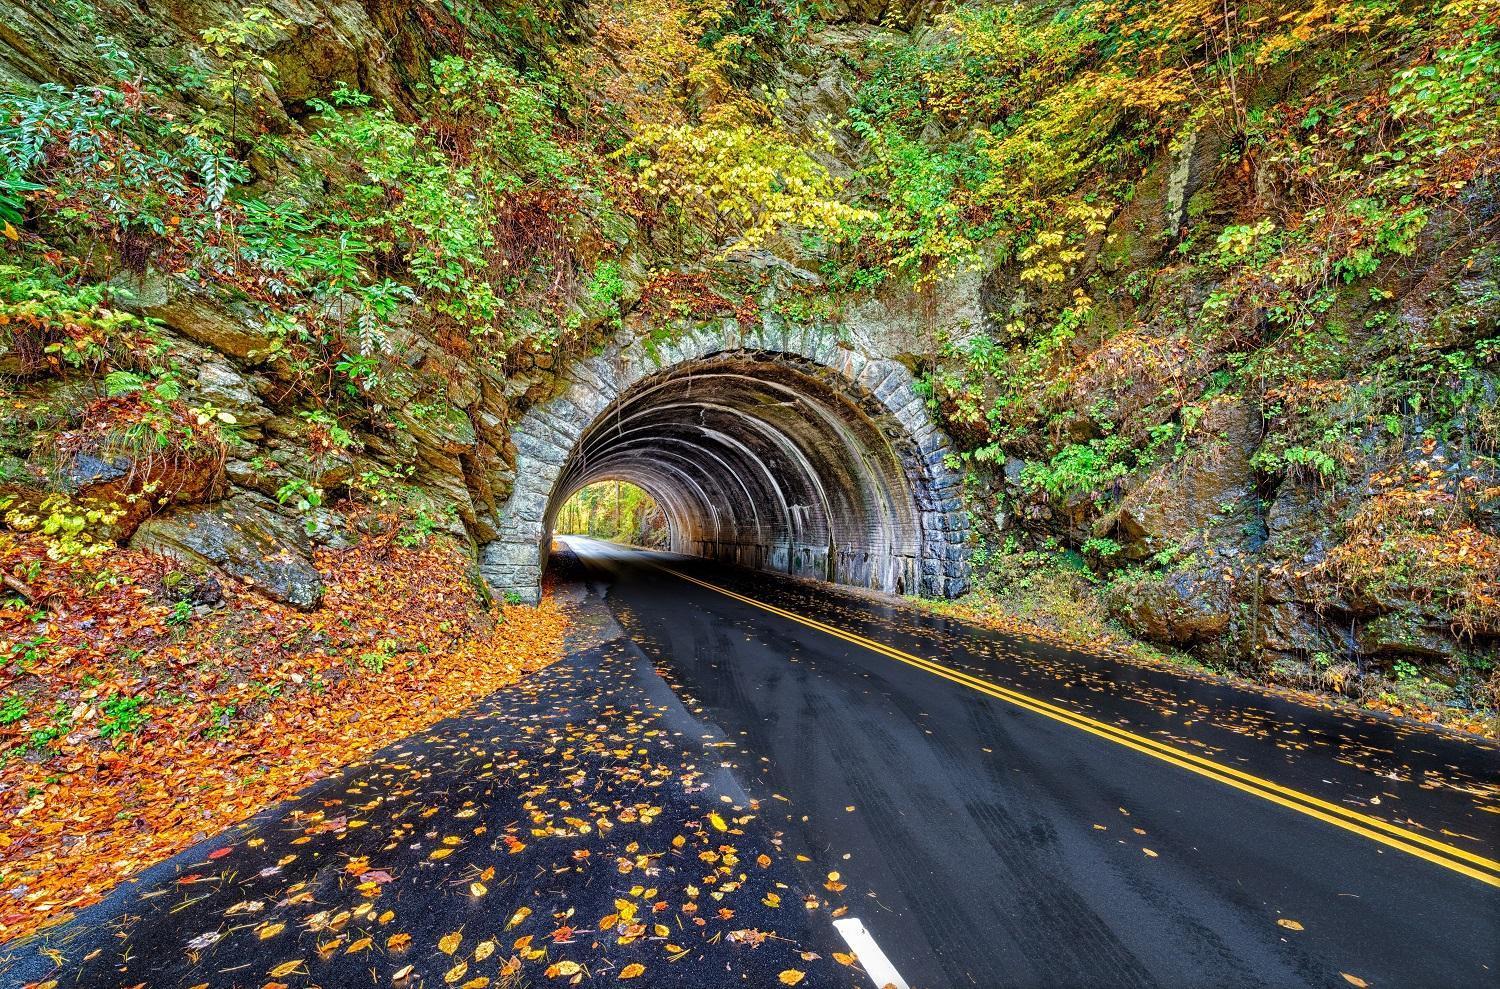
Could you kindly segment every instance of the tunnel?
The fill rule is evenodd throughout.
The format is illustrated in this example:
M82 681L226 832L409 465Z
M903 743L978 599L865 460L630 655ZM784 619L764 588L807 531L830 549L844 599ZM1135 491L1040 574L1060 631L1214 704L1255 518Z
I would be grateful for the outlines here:
M958 482L946 465L947 442L930 424L909 372L894 362L851 359L823 362L786 350L723 349L636 371L603 361L583 373L573 389L517 428L517 489L506 508L511 534L487 548L480 567L496 590L531 598L545 563L557 514L572 495L591 483L611 479L631 482L651 495L667 518L669 550L743 567L904 595L951 596L967 588L964 542L968 525L958 503Z
M913 593L919 588L920 518L894 442L855 403L806 372L780 362L712 359L678 366L637 383L585 431L565 466L549 506L546 527L550 533L557 511L575 491L597 480L628 480L650 493L667 516L670 549L737 565L901 593Z

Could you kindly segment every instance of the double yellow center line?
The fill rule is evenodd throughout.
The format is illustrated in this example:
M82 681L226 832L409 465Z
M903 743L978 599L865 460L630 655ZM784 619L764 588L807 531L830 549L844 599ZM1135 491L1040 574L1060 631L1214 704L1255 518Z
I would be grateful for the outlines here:
M671 568L652 563L651 565L685 581L861 647L968 688L1051 719L1359 835L1493 886L1500 887L1500 863L1457 847L1191 753L999 685L955 669L693 577Z

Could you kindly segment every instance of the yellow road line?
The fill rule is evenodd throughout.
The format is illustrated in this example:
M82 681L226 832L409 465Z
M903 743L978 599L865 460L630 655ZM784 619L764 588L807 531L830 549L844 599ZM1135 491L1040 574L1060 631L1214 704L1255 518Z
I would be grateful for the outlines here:
M1325 822L1494 886L1500 888L1500 862L1496 861L1211 760L982 679L953 668L695 578L671 568L653 563L649 564L683 580L814 629L979 692L1007 702Z

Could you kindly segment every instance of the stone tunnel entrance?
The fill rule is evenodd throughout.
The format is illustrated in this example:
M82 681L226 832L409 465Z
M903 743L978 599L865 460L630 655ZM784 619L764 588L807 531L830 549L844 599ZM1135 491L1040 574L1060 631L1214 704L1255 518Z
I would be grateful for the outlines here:
M607 478L630 481L649 493L667 515L671 550L759 569L904 594L953 596L967 589L966 519L959 507L957 479L944 463L948 443L930 422L904 365L881 358L869 359L828 339L781 341L773 348L701 333L679 342L670 354L643 355L635 347L581 364L563 395L530 411L513 432L517 449L517 485L502 514L501 537L484 548L480 568L495 590L535 601L557 511L582 487Z

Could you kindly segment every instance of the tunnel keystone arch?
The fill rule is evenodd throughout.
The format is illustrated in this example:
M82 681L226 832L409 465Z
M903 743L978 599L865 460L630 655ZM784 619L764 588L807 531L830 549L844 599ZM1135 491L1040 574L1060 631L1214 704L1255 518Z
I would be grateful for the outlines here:
M759 569L899 593L951 598L968 589L967 519L959 500L960 478L945 464L950 442L932 423L909 370L897 361L874 355L819 328L746 330L732 321L697 329L658 347L638 338L569 367L557 396L531 408L511 431L516 451L515 486L501 513L498 537L481 548L480 572L495 592L530 602L538 600L552 524L566 498L592 481L617 478L636 484L651 494L667 515L671 549Z

